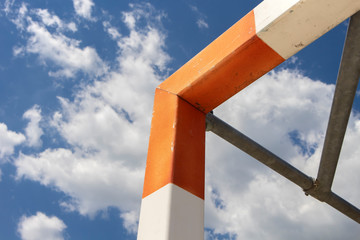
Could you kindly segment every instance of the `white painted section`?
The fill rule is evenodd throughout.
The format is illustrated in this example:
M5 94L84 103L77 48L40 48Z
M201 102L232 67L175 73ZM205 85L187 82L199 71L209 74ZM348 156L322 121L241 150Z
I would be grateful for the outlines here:
M259 30L266 29L268 25L272 23L282 15L288 11L288 10L301 0L263 0L258 6L254 8L255 20L255 24L257 32L259 32Z
M360 10L360 0L265 0L254 9L255 19L255 23L257 34L260 38L280 55L284 58L287 59L318 38L355 13Z
M137 240L143 240L204 240L204 200L175 185L170 183L146 197L142 200L138 233Z

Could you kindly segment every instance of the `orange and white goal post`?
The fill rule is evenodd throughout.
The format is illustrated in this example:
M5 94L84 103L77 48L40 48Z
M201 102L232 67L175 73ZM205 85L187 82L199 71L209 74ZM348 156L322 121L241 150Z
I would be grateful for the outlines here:
M204 238L204 192L205 140L205 118L207 113L302 49L353 14L360 10L360 0L265 0L256 7L162 83L156 88L143 192L138 232L138 240L163 240L167 239L176 240L198 240Z

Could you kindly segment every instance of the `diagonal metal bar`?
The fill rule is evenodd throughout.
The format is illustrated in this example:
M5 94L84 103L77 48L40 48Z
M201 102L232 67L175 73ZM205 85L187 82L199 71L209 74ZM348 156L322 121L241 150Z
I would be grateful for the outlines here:
M322 202L324 202L331 206L337 210L355 221L360 224L360 209L350 203L331 191L325 193L320 190L315 183L315 184L314 188L305 191L306 195L310 195L315 198Z
M303 189L311 189L313 186L313 179L300 171L282 159L263 147L240 132L217 117L210 113L211 114L207 114L206 119L207 126L206 130L214 133L256 159L288 179L299 186Z
M317 178L318 187L320 192L330 192L334 177L341 149L347 126L359 79L360 73L360 12L358 12L351 17L346 38L337 81L328 125L323 149Z
M206 130L214 133L256 159L299 186L304 190L307 195L310 195L319 200L325 202L355 221L360 223L360 210L331 191L326 193L319 191L317 184L313 182L313 179L300 171L268 150L238 131L234 128L212 114L210 112L206 117Z
M331 191L328 197L325 202L336 209L344 214L358 223L360 223L360 210L356 207L345 200L336 194L332 192Z

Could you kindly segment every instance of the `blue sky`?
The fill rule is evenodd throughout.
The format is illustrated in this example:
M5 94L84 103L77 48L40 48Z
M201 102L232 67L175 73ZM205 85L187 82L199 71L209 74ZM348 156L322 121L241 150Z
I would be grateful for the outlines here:
M154 90L157 85L262 1L154 1L36 0L29 1L0 0L0 239L135 239L140 205ZM316 176L347 25L346 21L215 110L215 114L311 176ZM350 239L355 239L360 233L358 225L333 209L305 195L298 188L215 136L207 133L205 222L207 239ZM357 93L334 185L334 191L359 207L360 189L355 187L360 184L360 168L358 143L360 139L359 95Z

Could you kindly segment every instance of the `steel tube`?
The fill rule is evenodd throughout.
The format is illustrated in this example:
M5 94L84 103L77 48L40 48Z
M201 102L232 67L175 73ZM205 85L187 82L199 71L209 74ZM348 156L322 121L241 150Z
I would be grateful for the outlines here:
M336 209L340 212L352 219L358 223L360 223L360 210L356 207L336 194L332 192L331 191L326 193L317 190L320 190L315 188L305 192L320 201L324 202Z
M328 192L324 192L320 190L317 181L314 182L312 178L308 176L260 145L235 129L209 112L206 117L206 130L214 133L225 140L256 159L299 186L305 191L306 195L310 195L315 198L330 205L350 218L359 223L360 223L360 211L359 209L340 197L336 194L330 191Z
M336 194L332 192L329 195L328 200L327 198L326 203L333 207L344 214L358 223L360 223L360 210L342 198Z
M330 192L334 177L341 149L347 126L359 79L360 73L360 12L358 12L351 17L346 38L337 81L328 125L317 178L319 185L319 191L326 192Z
M207 131L211 131L217 135L251 156L280 174L285 177L299 186L303 189L308 189L312 188L313 184L313 179L300 171L291 165L257 143L235 129L212 114L211 113L206 115Z

